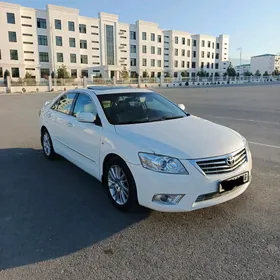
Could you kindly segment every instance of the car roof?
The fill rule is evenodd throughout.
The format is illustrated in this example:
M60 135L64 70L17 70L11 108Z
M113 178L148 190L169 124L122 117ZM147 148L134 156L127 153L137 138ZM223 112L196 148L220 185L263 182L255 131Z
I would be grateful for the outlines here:
M91 86L87 88L89 91L95 93L96 95L113 94L127 93L146 92L153 92L153 91L145 89L133 88L134 87L114 86L116 87L108 86Z

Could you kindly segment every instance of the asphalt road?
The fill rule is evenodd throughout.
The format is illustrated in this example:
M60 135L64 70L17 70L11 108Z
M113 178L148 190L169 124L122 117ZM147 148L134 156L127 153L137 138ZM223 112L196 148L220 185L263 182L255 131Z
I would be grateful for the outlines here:
M51 93L31 95L0 96L0 279L42 280L57 279L259 279L280 279L280 98L280 85L267 86L187 89L162 89L161 93L177 103L185 103L187 110L191 113L230 127L242 133L249 141L253 156L253 182L245 193L232 201L210 208L187 213L163 213L145 210L136 214L127 214L119 212L109 203L104 189L96 180L63 159L52 162L47 161L40 150L39 135L38 110L44 102L55 95Z

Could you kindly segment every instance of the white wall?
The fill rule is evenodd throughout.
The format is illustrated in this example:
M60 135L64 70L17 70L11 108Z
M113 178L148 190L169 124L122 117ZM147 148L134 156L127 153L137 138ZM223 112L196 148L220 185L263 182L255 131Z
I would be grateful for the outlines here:
M258 69L261 73L262 74L264 74L266 70L270 75L274 70L275 68L275 56L271 55L272 56L263 55L265 56L261 56L251 57L251 70L254 75Z

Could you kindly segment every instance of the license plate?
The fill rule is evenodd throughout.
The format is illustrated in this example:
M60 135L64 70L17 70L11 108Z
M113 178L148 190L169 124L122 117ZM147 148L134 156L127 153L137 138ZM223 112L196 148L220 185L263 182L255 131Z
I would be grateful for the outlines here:
M233 190L234 188L242 185L248 182L249 180L249 172L245 172L245 173L233 177L223 181L219 183L219 192L221 193Z

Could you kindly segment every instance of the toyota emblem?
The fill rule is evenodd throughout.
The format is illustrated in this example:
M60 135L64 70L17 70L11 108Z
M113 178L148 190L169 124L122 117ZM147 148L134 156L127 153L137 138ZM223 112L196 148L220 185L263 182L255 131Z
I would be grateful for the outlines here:
M233 156L229 156L226 160L227 165L230 166L234 165L235 161Z

